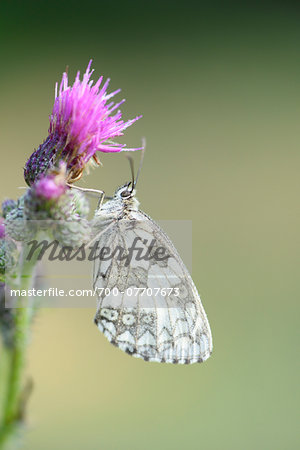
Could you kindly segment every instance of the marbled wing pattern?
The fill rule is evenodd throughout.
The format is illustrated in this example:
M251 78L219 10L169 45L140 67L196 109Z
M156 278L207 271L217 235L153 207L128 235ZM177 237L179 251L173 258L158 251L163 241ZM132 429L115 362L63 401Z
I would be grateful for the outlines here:
M186 364L205 361L212 353L212 338L209 324L197 290L176 249L166 234L150 217L138 210L130 210L120 217L97 222L99 248L105 246L111 249L122 248L126 249L125 256L136 237L141 244L146 238L148 243L155 239L155 245L152 252L159 246L166 248L169 256L166 260L159 261L154 259L137 261L134 254L129 264L116 258L105 261L97 259L94 265L94 288L100 291L95 321L99 329L107 337L109 341L130 355L150 361ZM167 288L176 288L177 295L172 291L171 295L161 295ZM145 288L145 293L135 288ZM128 295L136 290L136 295Z

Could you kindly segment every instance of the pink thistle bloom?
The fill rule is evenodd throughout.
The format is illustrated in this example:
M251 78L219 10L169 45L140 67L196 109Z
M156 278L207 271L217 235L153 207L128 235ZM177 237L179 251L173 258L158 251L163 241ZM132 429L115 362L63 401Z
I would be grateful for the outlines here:
M60 86L56 85L54 106L50 118L49 136L44 142L31 156L27 162L24 173L26 182L30 185L50 168L56 165L58 161L65 161L67 165L68 181L73 182L80 178L87 163L92 158L99 163L95 152L115 152L140 150L142 148L127 148L125 144L118 144L111 140L123 135L125 130L142 116L126 121L122 121L122 112L118 109L125 100L115 103L109 100L121 90L115 91L109 94L106 91L109 83L108 79L101 87L103 76L93 85L91 78L93 71L91 67L91 59L81 81L79 71L77 74L73 86L69 86L67 73L63 73L62 80Z
M43 174L33 185L31 189L34 192L35 196L42 198L44 200L52 200L58 198L66 192L69 188L66 183L66 164L61 161L59 165L58 169L52 169L45 175Z
M4 218L0 218L0 239L3 239L5 236L5 229Z
M65 184L59 182L55 176L50 174L50 175L43 176L38 180L34 186L35 193L38 197L42 197L47 200L57 199L58 198L65 193L67 188Z

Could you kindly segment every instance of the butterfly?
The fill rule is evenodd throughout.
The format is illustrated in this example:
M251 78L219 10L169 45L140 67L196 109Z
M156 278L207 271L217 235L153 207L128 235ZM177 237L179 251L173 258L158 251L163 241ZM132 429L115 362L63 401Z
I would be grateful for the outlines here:
M147 361L186 364L206 361L212 353L212 337L209 323L197 290L189 273L172 242L164 231L146 214L139 209L139 203L136 197L136 186L141 164L136 178L117 189L113 197L101 204L96 211L93 223L94 232L100 252L94 263L93 286L98 295L97 309L94 321L98 328L111 343L133 356Z

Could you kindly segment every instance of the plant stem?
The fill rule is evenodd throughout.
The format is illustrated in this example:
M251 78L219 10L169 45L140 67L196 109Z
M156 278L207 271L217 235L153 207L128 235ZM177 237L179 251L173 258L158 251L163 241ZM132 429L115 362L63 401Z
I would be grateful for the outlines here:
M2 425L0 429L0 449L14 433L21 423L22 419L22 394L23 390L22 375L25 364L26 351L28 338L29 327L32 314L32 305L28 304L27 296L17 298L17 303L15 311L15 329L13 345L9 351L8 374L7 380L6 395L4 401L4 410L2 420ZM36 261L34 260L27 261L27 257L26 246L24 246L22 252L20 264L20 285L19 289L28 291L32 287L33 281L33 277Z

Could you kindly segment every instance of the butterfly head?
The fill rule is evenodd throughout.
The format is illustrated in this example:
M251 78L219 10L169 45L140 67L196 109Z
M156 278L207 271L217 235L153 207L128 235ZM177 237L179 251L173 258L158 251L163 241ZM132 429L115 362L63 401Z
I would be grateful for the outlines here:
M117 189L115 192L114 197L115 197L124 201L129 200L135 196L136 192L136 190L132 186L132 182L129 182L125 184L117 188Z
M140 170L141 170L144 152L143 152L138 172L136 178L134 175L134 171L133 162L132 158L129 158L130 166L131 167L132 181L128 182L121 186L116 189L114 196L109 198L108 201L102 204L102 200L96 212L96 215L109 216L122 215L122 213L134 210L137 211L139 206L139 201L135 198L136 190L136 186L139 176Z
M139 203L135 196L136 192L136 191L132 185L132 181L123 185L116 190L114 195L114 199L119 202L125 207L130 207L134 209L137 209Z
M139 203L135 197L136 191L136 187L143 161L145 144L144 143L142 150L142 154L140 163L136 178L134 172L134 165L132 157L128 157L129 162L131 170L132 180L117 189L114 195L114 199L121 202L125 207L131 206L134 210L138 208Z

